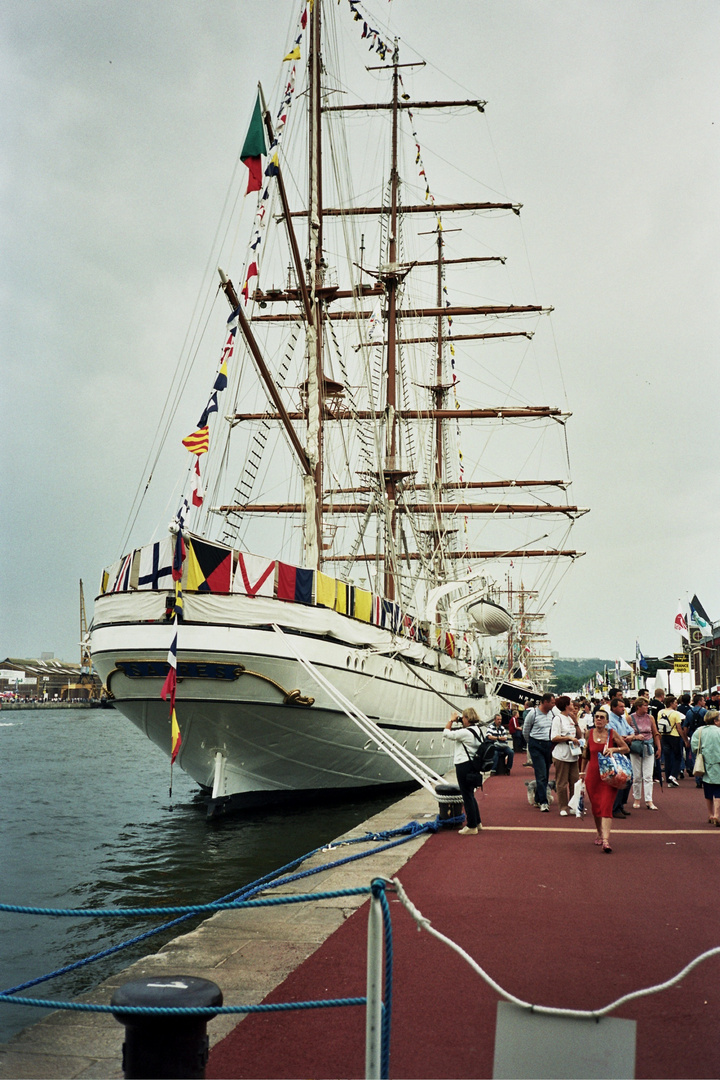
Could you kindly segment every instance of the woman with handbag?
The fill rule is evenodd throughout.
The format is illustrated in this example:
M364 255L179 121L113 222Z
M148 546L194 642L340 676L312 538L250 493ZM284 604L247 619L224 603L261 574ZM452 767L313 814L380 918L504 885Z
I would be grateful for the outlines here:
M691 743L692 751L696 754L695 765L696 772L702 767L702 780L708 815L708 823L720 827L720 711L709 708L704 717L705 723L696 729L692 736Z
M480 813L475 797L475 788L482 783L472 759L483 742L483 735L479 726L480 720L475 709L471 707L464 710L461 716L454 714L445 726L444 735L454 741L454 762L458 786L462 796L466 819L466 825L459 830L459 835L476 835L482 828Z
M597 755L628 754L629 749L625 740L608 726L608 712L601 708L595 714L594 727L588 730L588 735L581 762L580 777L584 779L586 792L591 806L597 832L595 844L601 846L603 853L611 853L610 836L613 818L613 806L617 790L601 779Z
M661 740L654 717L648 712L648 705L644 698L638 698L635 710L629 717L629 722L635 730L635 737L630 740L630 757L633 773L633 809L640 809L641 785L644 791L645 805L647 809L655 811L659 808L653 803L653 777L655 760L659 761L661 756Z
M557 697L555 704L556 712L553 719L551 730L551 740L553 744L552 756L555 768L556 792L559 800L560 816L568 817L568 802L579 776L578 760L581 752L580 741L580 732L569 696Z

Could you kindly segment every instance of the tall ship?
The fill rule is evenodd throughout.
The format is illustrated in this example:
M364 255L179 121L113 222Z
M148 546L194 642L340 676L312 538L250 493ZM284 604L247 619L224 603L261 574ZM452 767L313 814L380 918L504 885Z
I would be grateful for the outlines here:
M513 643L531 632L501 597L497 582L525 581L543 599L577 555L568 535L581 510L570 502L565 427L569 414L562 404L534 403L535 333L552 308L507 300L506 259L494 224L517 227L521 206L488 190L461 167L486 103L478 98L435 99L426 66L385 34L359 0L298 4L296 24L281 52L274 92L248 86L247 127L210 260L212 277L193 316L175 385L187 386L185 397L173 396L150 457L170 456L178 475L172 521L161 509L155 534L137 547L130 530L103 575L91 628L92 662L116 708L208 792L212 812L326 792L376 788L409 780L401 750L442 775L452 762L452 744L442 738L448 716L472 706L485 723L496 713L518 659ZM470 130L437 152L431 139L454 132L461 117ZM144 482L128 520L136 521L152 487ZM552 470L548 480L532 468L537 462Z
M508 575L502 594L502 600L512 617L513 623L507 634L506 651L498 658L498 669L507 668L507 685L503 688L507 696L517 702L528 690L532 695L544 693L553 674L553 658L550 652L549 635L545 627L546 613L537 610L538 590L526 589L522 581L518 589L513 586L512 578Z

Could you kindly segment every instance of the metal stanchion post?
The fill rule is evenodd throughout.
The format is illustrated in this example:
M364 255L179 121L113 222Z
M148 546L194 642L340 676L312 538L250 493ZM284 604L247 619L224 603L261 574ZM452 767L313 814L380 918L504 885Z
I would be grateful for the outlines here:
M186 1080L203 1080L208 1056L209 1042L206 1032L207 1020L213 1017L205 1015L146 1015L123 1012L130 1007L209 1008L223 1005L222 991L211 981L194 977L160 976L153 978L131 981L116 990L111 1001L114 1016L126 1029L123 1047L123 1072L126 1080Z
M381 1080L383 983L383 919L380 899L371 894L368 923L367 963L366 1016L366 1065L365 1074L366 1080Z

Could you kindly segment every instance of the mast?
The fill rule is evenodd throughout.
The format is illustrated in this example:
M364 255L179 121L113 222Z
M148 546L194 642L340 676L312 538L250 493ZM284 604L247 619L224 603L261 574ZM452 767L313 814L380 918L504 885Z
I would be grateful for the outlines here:
M305 504L305 566L321 569L323 466L322 450L323 384L322 362L323 346L322 290L324 283L322 184L321 70L321 1L317 0L310 8L310 41L308 65L309 77L309 129L308 228L310 288L310 305L313 322L308 327L307 350L308 371L307 394L307 453L313 473L304 480Z
M395 39L392 61L392 115L390 193L390 212L388 246L388 264L381 279L385 285L387 300L386 402L385 407L386 440L383 476L388 509L388 515L385 525L384 594L390 600L395 599L395 581L394 572L396 532L397 528L396 505L397 494L396 485L400 475L397 471L397 458L396 379L397 369L396 338L397 322L396 318L398 285L397 264L398 199L399 187L398 160L398 106L399 94L398 43Z
M303 469L303 500L276 503L263 500L213 508L224 513L304 516L305 565L312 568L347 560L376 564L376 589L389 600L399 599L399 573L415 586L422 575L454 581L456 560L577 557L583 553L552 542L545 532L525 547L509 534L506 550L460 550L454 537L463 517L561 516L570 522L587 511L558 498L546 502L541 491L517 502L508 489L568 488L568 481L508 477L504 466L480 481L456 477L454 463L448 460L447 423L538 422L563 426L569 414L549 405L533 406L517 394L495 407L484 401L461 408L450 397L448 342L508 338L532 339L533 331L467 327L467 332L449 334L449 319L504 319L549 313L549 306L488 303L450 303L445 286L449 264L506 263L503 255L451 257L444 214L502 211L519 215L521 204L497 201L403 203L400 140L401 117L412 110L468 107L483 112L483 101L411 101L402 83L401 65L397 39L389 63L366 69L390 77L391 85L383 103L328 104L334 85L323 69L321 39L323 8L319 0L308 9L308 195L306 208L291 210L282 176L278 182L282 213L288 232L296 281L290 273L282 287L256 287L252 298L261 306L250 322L284 324L303 318L307 327L307 381L299 386L301 406L280 405L281 393L270 393L274 407L262 413L235 412L234 421L282 423ZM356 205L327 173L328 207L323 200L323 114L383 110L390 129L389 173L382 198L365 200L382 205ZM373 338L376 362L369 404L361 399L366 391L352 386L344 363L341 383L323 354L339 349L337 327L353 320L360 330L355 352L363 348L362 324L376 316L376 298L381 298L385 333ZM377 268L366 265L364 234L360 246L359 278L340 280L328 274L324 240L332 251L344 217L360 219L371 213L382 220L382 251ZM367 431L370 424L381 426L377 439L364 437L368 465L344 488L330 481L330 436L346 447L355 427ZM431 212L435 251L416 260L404 252L403 224ZM407 394L401 347L417 343L431 345L426 378L409 377L426 395L416 402ZM434 267L434 290L416 306L404 285L416 267ZM324 553L323 528L332 536L346 527L336 524L343 516L356 519L359 540ZM429 426L427 471L415 478L415 447L408 430L417 423ZM303 217L308 226L307 257L302 261L292 221ZM376 542L365 545L371 520L379 522ZM301 425L306 425L304 453L297 453ZM487 502L469 501L482 490L492 491ZM418 574L408 572L414 560L425 564ZM271 136L272 120L265 109L265 123ZM325 152L334 152L333 140L326 141ZM248 342L253 332L240 323ZM251 353L259 367L257 343Z
M81 578L79 581L80 627L80 662L81 676L87 672L89 675L92 665L92 658L88 642L88 631L83 582Z

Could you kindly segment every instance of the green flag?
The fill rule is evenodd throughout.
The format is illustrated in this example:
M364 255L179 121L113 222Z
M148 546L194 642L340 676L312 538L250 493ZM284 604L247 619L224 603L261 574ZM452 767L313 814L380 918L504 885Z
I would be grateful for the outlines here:
M259 94L258 94L247 134L240 155L242 161L248 167L249 175L247 193L260 190L262 183L262 176L261 157L266 155L265 131L263 122Z

